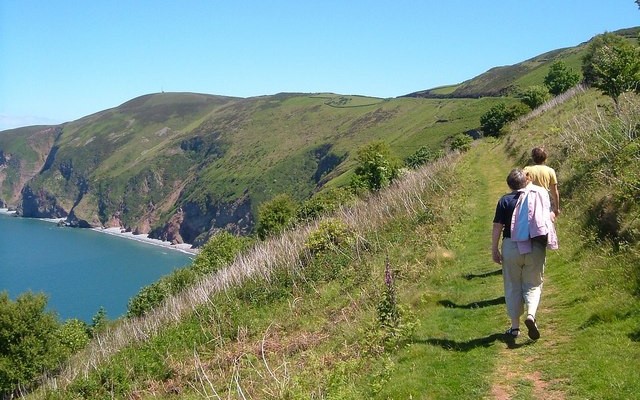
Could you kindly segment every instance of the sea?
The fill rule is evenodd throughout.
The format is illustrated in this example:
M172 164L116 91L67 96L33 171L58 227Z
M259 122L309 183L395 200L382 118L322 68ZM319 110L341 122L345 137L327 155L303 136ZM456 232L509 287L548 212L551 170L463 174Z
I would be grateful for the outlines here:
M107 318L115 319L126 314L128 301L143 288L176 269L190 265L194 256L179 251L86 229L60 227L51 222L0 214L0 291L8 292L9 298L14 300L24 292L43 293L48 297L48 310L56 313L61 322L74 317L89 323L101 307L106 311Z

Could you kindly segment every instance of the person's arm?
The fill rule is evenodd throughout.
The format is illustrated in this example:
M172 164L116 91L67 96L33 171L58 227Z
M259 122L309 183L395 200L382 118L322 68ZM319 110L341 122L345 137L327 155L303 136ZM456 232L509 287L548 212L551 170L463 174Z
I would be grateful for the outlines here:
M559 207L559 195L558 186L557 184L554 184L550 185L550 191L552 202L553 208L552 210L556 217L557 216L558 216L560 212Z
M494 262L501 264L502 262L502 257L499 248L499 242L504 226L503 224L499 223L493 223L492 238L492 257Z

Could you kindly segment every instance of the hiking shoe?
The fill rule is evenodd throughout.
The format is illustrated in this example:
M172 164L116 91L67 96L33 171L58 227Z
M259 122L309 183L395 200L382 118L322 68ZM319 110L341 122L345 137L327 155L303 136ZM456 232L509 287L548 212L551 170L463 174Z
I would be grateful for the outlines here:
M540 334L537 325L533 316L529 315L525 321L525 324L528 330L528 337L533 340L537 340L540 338Z
M518 337L520 333L520 329L518 328L510 328L505 331L505 335L509 338L513 338L514 339Z

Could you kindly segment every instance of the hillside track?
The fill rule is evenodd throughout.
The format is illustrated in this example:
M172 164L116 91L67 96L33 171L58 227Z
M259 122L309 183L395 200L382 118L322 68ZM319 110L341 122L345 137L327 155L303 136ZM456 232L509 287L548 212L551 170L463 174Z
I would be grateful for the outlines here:
M553 329L552 310L544 297L553 290L553 284L546 276L539 314L540 327L542 338L534 342L528 338L523 323L521 335L513 342L504 342L497 354L493 371L487 378L490 385L489 399L502 400L516 398L549 399L554 400L564 399L565 395L551 384L545 371L538 369L544 362L531 362L535 359L539 360L552 347L563 341L557 334L558 330ZM506 184L506 177L509 171L515 167L501 144L497 142L489 142L477 147L469 153L466 161L470 170L475 171L476 187L475 195L471 198L470 210L474 210L468 227L474 238L463 251L468 254L460 256L484 257L488 266L491 262L491 226L497 200L509 190ZM505 326L497 326L496 330L506 330L510 324L503 305L498 309ZM502 285L501 274L492 273L493 284ZM476 279L470 280L470 285L476 285L483 282Z

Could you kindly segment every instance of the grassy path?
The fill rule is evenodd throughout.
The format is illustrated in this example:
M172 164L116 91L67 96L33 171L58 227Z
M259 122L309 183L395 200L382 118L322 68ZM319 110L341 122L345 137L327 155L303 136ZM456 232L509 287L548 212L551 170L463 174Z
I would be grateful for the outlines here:
M540 326L544 337L539 341L534 343L527 338L525 329L514 345L504 345L500 347L493 372L490 376L491 389L489 398L494 399L564 399L562 392L550 390L548 383L543 380L543 372L536 369L536 364L529 362L541 353L542 348L552 345L557 341L553 336L554 329L549 329L549 323ZM478 217L473 223L485 226L485 232L473 232L474 239L485 238L485 242L490 243L489 229L479 220L491 222L497 199L509 190L506 184L505 179L508 172L514 165L507 158L501 146L487 143L468 158L469 167L477 172L476 177L487 188L482 192L477 192L474 198L483 207L476 210ZM546 283L539 312L539 320L547 320L550 313L549 304L545 299L547 292L552 287L547 276ZM474 249L467 249L467 256L471 256L481 249L482 256L488 259L490 252L487 248L477 244ZM509 326L508 319L503 305L502 310L505 330ZM495 278L501 282L501 278Z
M502 333L510 325L505 309L500 266L491 261L491 229L497 199L509 190L506 184L506 176L513 166L499 143L485 140L467 153L454 172L460 177L460 185L452 194L452 207L462 208L462 216L449 236L449 241L445 244L451 256L435 268L419 289L422 293L416 343L400 352L398 373L392 379L401 381L395 388L407 387L406 392L395 392L391 398L439 398L532 399L563 399L561 393L551 391L543 379L546 375L529 362L543 346L553 346L554 340L551 336L534 343L523 334L514 345L506 344ZM539 316L544 320L548 309L543 295ZM544 330L543 335L551 334L550 330Z

